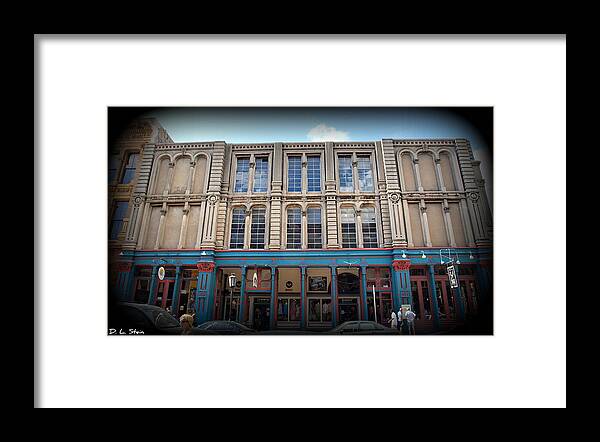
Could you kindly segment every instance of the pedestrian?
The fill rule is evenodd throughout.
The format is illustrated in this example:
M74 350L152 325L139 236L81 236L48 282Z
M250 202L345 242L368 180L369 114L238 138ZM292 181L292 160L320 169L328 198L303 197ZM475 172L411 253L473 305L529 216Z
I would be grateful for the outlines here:
M392 311L391 315L391 319L387 322L391 324L391 328L397 328L398 323L396 313Z
M398 311L397 316L398 317L397 328L400 331L402 331L402 328L404 320L404 315L401 307Z
M405 315L407 323L408 333L412 335L415 335L414 321L416 317L416 315L412 310L408 310Z
M188 313L184 314L180 317L180 323L183 329L181 334L186 335L191 334L194 319L193 316Z

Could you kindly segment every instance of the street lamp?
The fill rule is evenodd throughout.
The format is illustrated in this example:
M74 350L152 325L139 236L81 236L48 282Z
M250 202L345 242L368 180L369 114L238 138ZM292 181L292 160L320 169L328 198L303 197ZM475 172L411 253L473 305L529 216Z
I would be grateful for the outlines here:
M231 317L233 306L233 297L234 299L233 292L233 288L235 287L237 278L235 274L231 273L228 278L228 283L230 290L230 304L229 319L231 322Z

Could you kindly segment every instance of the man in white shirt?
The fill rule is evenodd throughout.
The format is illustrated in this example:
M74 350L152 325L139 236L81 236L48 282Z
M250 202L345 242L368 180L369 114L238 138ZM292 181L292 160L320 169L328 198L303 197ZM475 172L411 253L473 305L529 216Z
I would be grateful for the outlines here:
M409 334L415 335L414 321L416 317L416 315L412 310L408 310L405 314L405 316L407 323L408 330Z

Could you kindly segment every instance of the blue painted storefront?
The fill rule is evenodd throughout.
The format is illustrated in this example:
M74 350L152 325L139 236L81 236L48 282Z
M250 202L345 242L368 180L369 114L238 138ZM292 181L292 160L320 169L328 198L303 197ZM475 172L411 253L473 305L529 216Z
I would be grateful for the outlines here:
M258 267L271 268L271 288L264 293L270 300L271 312L275 312L276 292L276 268L300 268L302 273L301 284L301 328L305 327L306 294L305 277L307 268L331 268L330 294L332 305L332 327L339 323L337 316L337 285L336 268L359 267L361 277L361 319L367 316L367 298L370 294L366 279L366 268L384 266L390 268L393 310L397 312L402 304L413 304L410 269L421 265L427 269L430 287L435 287L434 268L440 265L440 248L420 249L352 249L287 251L253 250L163 250L123 251L117 281L117 289L121 300L133 301L136 268L141 267L151 268L151 275L148 304L155 304L158 281L158 268L162 266L175 269L173 304L176 305L181 283L181 271L186 268L198 270L197 285L194 307L198 324L215 318L216 272L222 268L240 268L242 273L240 293L240 307L237 320L244 317L248 291L246 287L246 271ZM491 249L471 248L455 248L456 256L460 261L458 276L460 281L460 266L465 265L474 266L479 295L483 298L491 292ZM431 296L433 329L439 328L440 321L436 296ZM464 319L465 309L461 296L456 296L456 313L459 320ZM274 326L275 314L270 314L270 326Z

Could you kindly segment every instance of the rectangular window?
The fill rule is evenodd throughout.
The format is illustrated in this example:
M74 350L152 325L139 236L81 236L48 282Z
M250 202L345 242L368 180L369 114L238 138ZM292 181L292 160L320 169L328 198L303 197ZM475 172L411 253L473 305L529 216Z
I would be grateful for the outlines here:
M123 175L121 182L122 184L126 184L130 183L133 179L135 175L136 167L139 154L135 153L131 153L133 154L129 154L128 159Z
M123 202L117 202L114 210L111 224L110 235L110 240L116 240L121 230L123 225L123 221L126 215L128 206L128 202L121 201Z
M375 209L371 207L367 208L363 208L361 212L362 231L363 239L363 248L377 248L378 246L377 229L375 215Z
M308 306L308 318L309 322L331 322L331 299L327 298L313 298L309 299Z
M353 208L342 208L341 211L342 244L342 248L356 248L357 246L356 226L355 217L355 213Z
M321 208L317 207L309 207L307 210L307 227L308 233L307 244L308 248L322 248L322 233L321 212Z
M373 175L372 173L370 156L358 156L358 162L357 167L359 183L359 190L366 192L374 192L374 186Z
M321 180L320 157L318 156L308 156L307 159L307 183L309 192L321 192Z
M244 246L245 224L246 215L245 214L245 210L242 208L238 208L233 210L231 228L230 249L242 249Z
M301 302L299 298L279 298L278 302L277 311L277 320L281 322L296 322L300 321L301 315Z
M353 192L354 188L353 183L353 175L352 160L350 155L344 155L338 157L339 169L340 191L345 192Z
M252 212L251 231L250 248L255 249L262 249L265 247L266 215L266 209L262 208L254 208Z
M301 249L301 227L302 217L300 208L289 208L287 218L287 249Z
M108 180L109 184L114 183L117 179L117 175L119 170L120 162L120 156L118 155L112 155L109 157L108 170Z
M249 161L249 158L237 158L237 167L235 181L234 192L247 192L248 188Z
M301 192L302 188L301 158L300 156L288 156L288 192Z
M264 157L262 158L256 158L255 170L253 190L255 192L266 192L267 190L269 166L268 158Z

